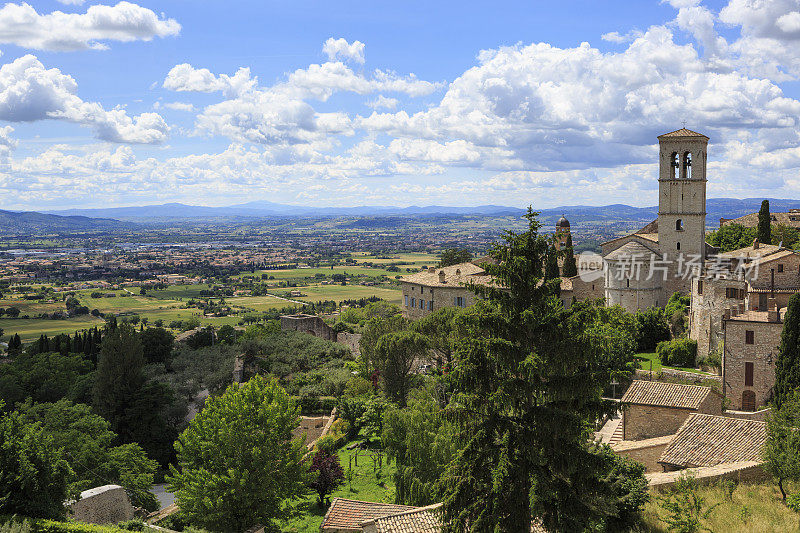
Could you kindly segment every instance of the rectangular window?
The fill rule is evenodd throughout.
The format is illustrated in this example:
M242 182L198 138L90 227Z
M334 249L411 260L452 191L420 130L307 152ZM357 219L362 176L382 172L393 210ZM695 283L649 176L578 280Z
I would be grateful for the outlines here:
M433 300L430 300L428 304L428 310L433 311L433 304L434 304Z
M784 265L782 264L778 264L778 272L780 273L784 272Z
M423 294L424 292L424 286L420 287L420 293Z
M745 386L753 386L753 381L754 363L750 362L745 362Z
M460 297L454 297L454 305L457 307L464 307L464 298L459 296Z
M703 294L703 282L702 280L698 280L697 291L699 296Z
M750 345L754 344L754 331L750 330L746 330L746 334L745 343Z
M411 298L411 306L412 308L416 307L416 302L415 298Z
M405 305L407 308L409 305L409 299L408 295L406 295L404 296L405 302L404 301Z

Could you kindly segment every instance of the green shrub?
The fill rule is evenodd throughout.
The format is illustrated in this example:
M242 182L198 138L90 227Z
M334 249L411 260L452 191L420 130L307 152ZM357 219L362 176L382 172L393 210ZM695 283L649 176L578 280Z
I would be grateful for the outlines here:
M4 523L0 523L0 533L32 533L32 529L29 519L25 519L21 522L12 520Z
M789 508L796 512L800 513L800 493L790 494L792 495L787 496L786 503Z
M656 350L661 362L665 366L694 368L696 364L697 342L690 339L677 339L670 341L663 341L658 344Z
M296 399L301 409L301 414L306 415L321 413L330 413L337 403L336 398L332 397L325 397L304 396L296 398Z
M658 343L665 340L669 340L670 336L669 326L663 309L658 307L651 307L646 310L637 312L634 316L634 335L637 346L638 352L650 352L656 347Z

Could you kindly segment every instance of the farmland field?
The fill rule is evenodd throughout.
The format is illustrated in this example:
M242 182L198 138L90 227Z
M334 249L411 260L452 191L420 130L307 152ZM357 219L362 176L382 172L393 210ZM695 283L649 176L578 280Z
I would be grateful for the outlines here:
M365 298L376 296L392 303L399 304L401 300L401 292L398 287L394 288L384 286L336 285L320 285L314 286L301 287L301 291L308 296L295 298L301 301L316 302L324 300L333 300L339 302L343 300Z

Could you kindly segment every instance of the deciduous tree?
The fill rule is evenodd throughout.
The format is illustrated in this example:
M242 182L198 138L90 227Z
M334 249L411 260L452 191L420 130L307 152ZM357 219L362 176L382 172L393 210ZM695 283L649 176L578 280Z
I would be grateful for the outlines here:
M471 261L473 258L472 254L466 249L451 248L443 251L440 257L440 262L436 265L440 268Z
M240 532L258 523L268 525L286 512L283 502L306 493L310 477L304 455L306 450L301 438L292 438L292 430L299 425L299 409L294 401L275 381L256 376L241 387L231 385L221 396L209 398L205 407L192 421L176 442L177 466L171 465L167 479L181 509L191 523L214 531Z
M335 451L331 452L322 450L318 450L314 455L309 472L312 477L309 487L317 493L319 507L325 506L325 498L344 482L344 473L338 457Z
M383 361L382 372L383 382L387 397L402 407L405 407L407 396L413 376L412 372L415 363L421 360L428 352L429 344L426 338L418 333L410 331L403 331L395 333L389 333L379 338L375 351L379 360Z

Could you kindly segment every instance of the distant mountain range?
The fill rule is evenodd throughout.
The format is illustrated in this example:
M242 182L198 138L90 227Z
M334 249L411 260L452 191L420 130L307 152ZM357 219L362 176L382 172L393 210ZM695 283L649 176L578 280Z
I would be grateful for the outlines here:
M213 218L310 217L418 216L453 215L520 216L526 211L519 208L493 205L485 205L473 207L429 206L393 207L389 206L333 207L313 207L281 204L263 201L258 201L222 207L195 206L177 203L132 207L59 210L43 212L47 214L73 218L89 217L93 220L99 218L133 222L147 222L155 220ZM617 221L648 222L657 217L657 207L634 207L622 204L603 206L564 206L539 210L543 224L554 223L563 214L574 224L594 222L613 222ZM717 226L720 217L733 218L757 211L760 207L763 198L738 199L728 198L707 199L707 221L709 226ZM769 199L771 210L778 212L800 207L800 200L782 199ZM74 224L81 224L75 219Z
M72 233L86 231L112 231L131 227L131 224L106 218L92 218L85 216L61 216L36 212L21 212L0 210L0 235L14 235L37 234L52 232L59 232Z

